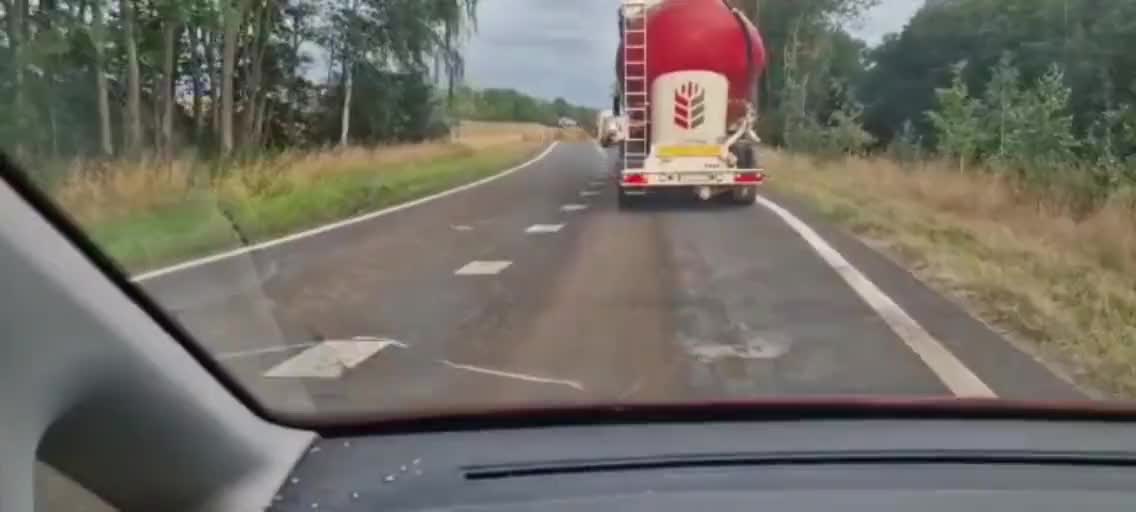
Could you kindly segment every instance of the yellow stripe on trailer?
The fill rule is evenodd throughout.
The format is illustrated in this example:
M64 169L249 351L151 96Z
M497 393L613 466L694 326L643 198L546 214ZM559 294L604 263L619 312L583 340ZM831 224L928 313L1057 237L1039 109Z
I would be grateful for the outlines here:
M658 149L658 158L664 158L697 157L718 157L722 156L722 147L715 145L674 145L670 146L660 146Z

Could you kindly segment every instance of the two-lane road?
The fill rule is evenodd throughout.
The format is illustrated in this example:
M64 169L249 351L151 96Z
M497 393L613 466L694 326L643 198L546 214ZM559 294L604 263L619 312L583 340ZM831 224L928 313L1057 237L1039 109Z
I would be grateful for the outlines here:
M498 178L420 204L242 252L144 276L138 280L269 406L324 411L399 411L556 401L659 401L806 395L949 395L976 389L1004 398L1080 398L1076 390L897 267L854 240L806 217L789 203L746 208L667 201L632 211L618 211L606 156L591 143L561 143L531 163Z

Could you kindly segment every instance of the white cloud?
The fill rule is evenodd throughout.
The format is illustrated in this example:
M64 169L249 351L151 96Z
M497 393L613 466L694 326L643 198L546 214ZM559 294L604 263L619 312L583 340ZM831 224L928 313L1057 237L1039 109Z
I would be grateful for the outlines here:
M479 7L479 30L467 47L467 80L477 87L508 87L546 98L564 97L571 102L599 107L609 103L610 87L614 80L614 59L618 42L618 29L616 11L619 2L615 0L481 0Z
M851 33L855 36L866 41L872 45L878 44L885 34L900 31L923 4L923 0L882 0L878 6L863 15L863 19L849 27Z

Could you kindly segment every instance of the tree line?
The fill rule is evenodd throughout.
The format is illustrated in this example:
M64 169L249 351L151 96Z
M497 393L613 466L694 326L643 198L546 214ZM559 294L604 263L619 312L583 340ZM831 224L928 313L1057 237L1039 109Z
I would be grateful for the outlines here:
M755 92L759 108L759 134L768 142L807 151L822 151L829 147L852 148L869 144L876 139L861 127L862 110L855 88L865 73L867 45L850 34L847 27L868 9L878 4L878 0L736 0L735 4L760 26L768 54L768 67Z
M446 108L464 71L460 41L474 29L477 0L0 0L3 22L0 29L0 138L7 150L25 158L87 156L128 157L146 154L172 155L188 148L221 156L276 146L307 146L424 138L447 130Z
M991 164L1037 182L1057 182L1082 189L1089 200L1100 201L1118 190L1136 188L1136 55L1130 49L1136 42L1136 3L1105 0L941 0L925 6L901 33L892 35L866 56L871 67L859 88L865 104L865 125L882 140L929 147L957 161L960 169L975 164Z
M887 36L873 48L851 36L848 29L878 0L738 0L762 28L771 55L770 68L759 89L762 137L772 143L803 151L841 153L891 150L900 155L940 155L955 161L960 168L999 167L1034 179L1071 178L1103 196L1120 187L1136 187L1136 54L1130 50L1136 43L1136 3L1110 0L938 0L926 2L902 31Z
M553 126L562 118L572 119L584 127L594 127L598 111L592 108L574 105L563 98L557 98L551 101L534 97L513 89L495 88L480 90L462 86L457 91L454 109L455 114L464 119L484 121L512 121L538 123Z

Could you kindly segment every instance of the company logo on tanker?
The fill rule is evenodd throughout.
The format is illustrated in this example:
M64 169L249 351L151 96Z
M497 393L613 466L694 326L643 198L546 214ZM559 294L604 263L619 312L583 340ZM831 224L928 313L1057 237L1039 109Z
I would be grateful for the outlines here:
M678 127L689 130L699 128L705 121L705 91L700 85L694 82L688 82L675 89L675 103L674 122Z

